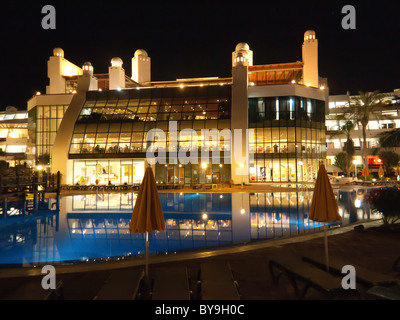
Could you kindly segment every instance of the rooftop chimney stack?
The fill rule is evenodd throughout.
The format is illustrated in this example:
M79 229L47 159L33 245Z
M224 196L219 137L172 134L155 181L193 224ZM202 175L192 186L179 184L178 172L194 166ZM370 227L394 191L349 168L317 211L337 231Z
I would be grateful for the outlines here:
M83 76L89 77L91 78L89 88L88 90L90 91L94 91L98 90L98 79L93 76L94 74L94 69L91 63L89 62L85 62L83 65L82 69L83 71Z
M303 69L303 85L319 88L319 84L318 61L318 40L316 39L316 35L314 31L309 30L304 33L304 41L302 47Z
M53 56L50 56L47 65L47 71L49 80L49 84L46 88L46 94L62 94L66 93L66 80L65 76L72 76L81 75L82 71L81 69L64 58L64 53L63 49L59 48L55 48L53 51Z
M125 71L122 67L123 61L118 57L116 57L111 60L111 65L109 68L109 89L112 90L119 90L125 88Z
M139 50L136 50L133 58L132 59L132 79L135 81L139 83L143 83L150 82L151 80L151 60L146 51L142 49L137 49Z

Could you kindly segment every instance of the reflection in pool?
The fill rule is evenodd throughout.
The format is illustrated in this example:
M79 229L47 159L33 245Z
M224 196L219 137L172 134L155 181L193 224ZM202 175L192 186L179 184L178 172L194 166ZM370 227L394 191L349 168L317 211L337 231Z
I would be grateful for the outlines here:
M130 234L129 225L137 193L112 194L94 194L45 199L40 201L10 202L3 204L0 213L0 265L31 266L29 265L72 261L84 261L103 258L142 255L145 250L144 234ZM312 197L312 192L281 192L274 193L159 193L166 222L166 231L150 234L150 252L158 254L247 243L254 241L291 236L318 230L322 225L307 219ZM337 195L340 213L343 218L343 224L376 218L363 200L363 194L366 190L338 191Z

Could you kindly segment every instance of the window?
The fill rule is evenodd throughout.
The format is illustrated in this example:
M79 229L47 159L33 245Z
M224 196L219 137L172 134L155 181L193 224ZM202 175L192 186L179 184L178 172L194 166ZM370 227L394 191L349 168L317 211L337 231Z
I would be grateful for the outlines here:
M395 123L389 123L385 124L381 124L381 128L384 129L391 128L389 129L395 128Z
M7 145L6 150L7 153L25 153L26 151L27 146L25 145Z

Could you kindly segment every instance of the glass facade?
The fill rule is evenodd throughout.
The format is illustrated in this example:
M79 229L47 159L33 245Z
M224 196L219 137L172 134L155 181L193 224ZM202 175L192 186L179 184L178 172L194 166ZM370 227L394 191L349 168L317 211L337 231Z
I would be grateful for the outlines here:
M231 168L230 164L211 164L200 164L175 165L169 164L156 164L156 180L158 183L179 184L209 184L228 183L230 179L230 174Z
M144 160L149 146L153 143L157 151L166 150L166 163L156 163L156 180L162 183L217 183L230 180L230 164L224 164L222 160L216 164L212 157L212 150L227 152L226 157L230 157L230 141L225 140L217 141L209 141L202 130L216 130L230 129L231 86L227 85L221 86L214 86L175 88L153 88L149 89L95 92L88 92L86 102L75 125L69 152L69 156L80 169L73 173L75 182L78 175L85 177L78 180L89 185L97 180L99 175L98 170L89 172L82 167L83 161L78 164L77 159L81 160L108 159L118 159L122 166L123 159ZM199 153L202 148L209 152L208 163L196 163L182 164L170 160L170 153L176 156L177 151L197 149ZM152 129L161 129L165 134L164 138L159 138L155 141L147 141L147 133ZM118 179L104 178L102 182L107 180L122 183ZM175 130L178 134L173 136L170 132ZM134 181L136 176L131 176Z
M140 183L144 174L144 160L139 160L126 159L122 160L74 160L74 177L73 184L88 185L121 184L131 184Z
M39 105L29 111L29 119L31 120L28 124L30 138L36 146L36 163L46 165L51 163L52 147L54 143L55 137L64 115L69 105Z
M254 137L250 138L249 150L254 153L254 163L250 165L249 172L250 182L274 181L279 182L313 181L316 177L320 162L325 159L325 135L324 118L325 102L296 96L284 96L286 97L249 98L249 128L254 129Z

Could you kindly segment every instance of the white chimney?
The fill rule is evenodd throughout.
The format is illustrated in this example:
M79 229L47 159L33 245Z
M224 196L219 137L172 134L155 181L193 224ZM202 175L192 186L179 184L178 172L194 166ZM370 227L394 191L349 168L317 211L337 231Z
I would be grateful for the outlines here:
M122 67L123 62L121 58L116 57L111 60L111 65L109 68L109 89L112 90L116 90L125 88L125 71Z
M137 82L140 83L150 82L151 80L151 60L146 51L142 49L137 49L139 50L136 50L133 58L132 59L132 79Z

